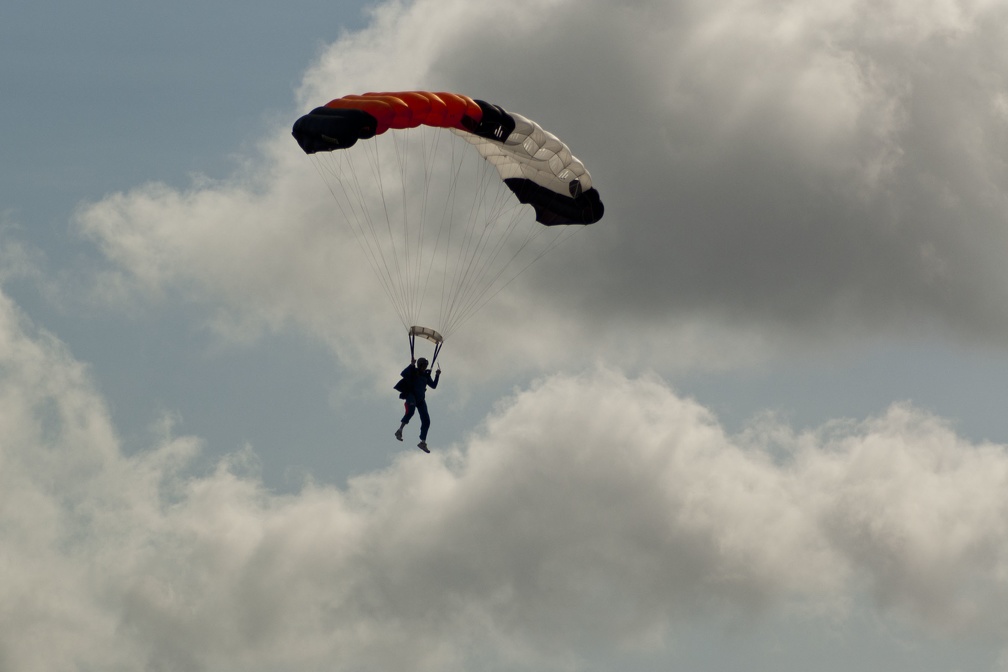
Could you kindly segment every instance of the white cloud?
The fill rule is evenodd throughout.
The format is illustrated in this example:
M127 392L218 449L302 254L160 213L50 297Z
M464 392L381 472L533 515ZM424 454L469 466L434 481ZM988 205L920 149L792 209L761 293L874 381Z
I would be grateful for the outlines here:
M435 454L405 453L388 468L353 479L344 489L309 484L299 493L279 496L262 488L251 449L232 455L207 474L191 472L199 441L164 434L149 451L124 457L102 398L64 346L26 321L9 300L0 303L0 480L0 527L4 534L0 642L5 667L27 671L72 668L233 670L396 668L427 670L461 669L478 658L484 669L575 664L583 651L660 646L664 636L703 614L741 618L794 607L839 615L865 585L880 610L932 633L1003 640L1006 629L1008 461L1004 446L969 444L940 419L901 404L863 423L837 422L804 435L766 418L736 437L727 435L710 412L651 377L629 378L613 370L547 377L501 404L463 445Z
M745 363L775 348L933 326L968 338L1001 342L1008 326L1005 267L997 251L1005 248L1006 137L998 101L1007 89L1003 3L778 3L532 2L508 4L421 1L378 6L371 26L340 38L306 74L298 95L299 113L347 92L420 87L464 90L529 114L566 139L589 167L608 207L606 216L499 296L451 345L461 368L491 373L514 363L560 362L587 356L660 366ZM122 273L108 286L140 288L149 295L178 288L213 308L218 329L245 337L263 326L295 323L333 345L346 360L379 366L401 343L391 312L347 231L333 222L331 200L283 127L264 141L253 174L182 190L150 184L81 209L80 228ZM638 334L641 347L623 348L627 332Z

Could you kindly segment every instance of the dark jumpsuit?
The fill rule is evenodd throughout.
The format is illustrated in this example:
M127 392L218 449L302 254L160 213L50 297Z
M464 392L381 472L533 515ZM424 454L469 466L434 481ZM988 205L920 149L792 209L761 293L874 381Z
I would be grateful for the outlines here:
M425 442L430 424L430 419L425 399L425 393L428 386L433 389L437 387L439 376L432 378L429 370L419 371L412 363L402 371L401 376L412 383L411 388L404 393L405 407L405 413L401 421L403 425L409 422L415 411L419 412L421 423L419 439Z

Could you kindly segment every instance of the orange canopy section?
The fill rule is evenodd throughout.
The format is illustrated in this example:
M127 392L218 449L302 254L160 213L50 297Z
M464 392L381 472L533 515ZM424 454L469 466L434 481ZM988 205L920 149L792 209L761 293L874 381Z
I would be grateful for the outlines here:
M407 91L403 92L373 92L360 95L349 95L331 101L324 106L331 109L352 109L365 111L378 121L376 135L391 129L404 129L425 125L466 130L461 120L467 116L477 123L482 119L483 110L472 98L459 94L443 92Z

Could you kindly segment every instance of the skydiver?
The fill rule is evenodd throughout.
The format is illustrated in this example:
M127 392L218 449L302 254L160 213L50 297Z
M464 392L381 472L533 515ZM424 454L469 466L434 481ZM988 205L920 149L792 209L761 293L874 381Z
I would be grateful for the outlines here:
M441 372L440 365L433 379L428 368L428 361L423 357L413 360L401 373L402 380L395 388L400 390L400 398L405 400L405 412L399 428L395 433L395 439L403 441L402 433L415 411L419 411L421 423L418 447L426 453L430 452L427 447L426 439L430 423L430 419L425 399L425 393L428 386L433 389L437 387Z

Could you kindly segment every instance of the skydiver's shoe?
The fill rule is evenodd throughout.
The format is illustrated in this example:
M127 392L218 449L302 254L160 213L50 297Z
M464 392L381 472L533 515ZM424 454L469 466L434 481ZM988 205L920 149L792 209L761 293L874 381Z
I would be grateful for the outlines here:
M395 438L399 441L403 441L402 430L400 427L395 433Z
M430 453L430 452L427 446L426 441L420 441L418 444L418 448L419 448L426 453Z

